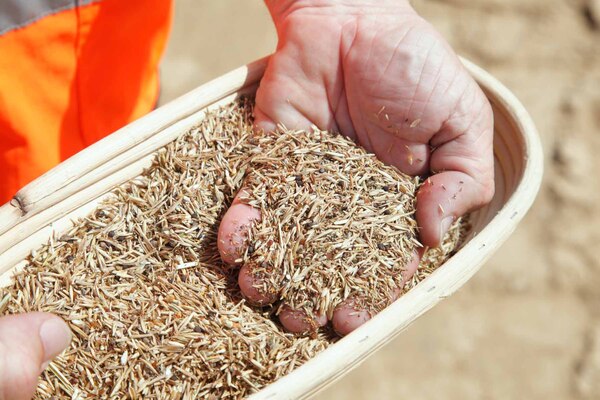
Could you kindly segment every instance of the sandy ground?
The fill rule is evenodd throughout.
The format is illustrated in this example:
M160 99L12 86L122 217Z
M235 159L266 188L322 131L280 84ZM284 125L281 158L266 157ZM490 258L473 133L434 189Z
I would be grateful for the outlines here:
M600 133L600 0L414 0L415 7L441 31L458 51L489 70L513 90L531 112L540 132L546 155L546 173L538 201L517 231L477 276L455 295L442 303L420 319L385 349L317 397L321 399L405 398L418 399L600 399L600 258L594 245L600 244ZM177 0L174 32L163 64L163 102L237 66L271 52L277 41L267 13L260 0Z

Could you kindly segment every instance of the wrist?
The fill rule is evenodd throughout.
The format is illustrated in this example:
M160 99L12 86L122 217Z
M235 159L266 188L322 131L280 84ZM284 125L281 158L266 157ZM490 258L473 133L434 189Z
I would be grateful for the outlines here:
M264 0L275 23L284 19L291 14L299 11L314 12L320 15L363 14L379 13L383 11L387 13L414 11L411 6L409 0Z

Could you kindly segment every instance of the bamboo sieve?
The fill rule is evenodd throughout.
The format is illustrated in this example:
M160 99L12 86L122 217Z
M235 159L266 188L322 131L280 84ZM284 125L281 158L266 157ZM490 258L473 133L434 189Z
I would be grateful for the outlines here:
M494 141L496 192L492 203L471 215L472 231L462 249L430 276L360 328L336 343L291 373L253 395L251 399L287 399L308 397L345 374L389 341L430 308L453 293L472 277L475 273L511 234L532 204L541 184L543 165L541 145L531 118L513 94L492 76L470 62L462 60L482 88L492 104L495 120ZM137 176L149 165L156 151L202 120L206 111L232 101L241 95L254 93L269 59L265 58L235 70L196 89L130 124L72 157L20 190L12 201L0 207L0 284L8 284L14 271L25 265L25 258L54 234L59 235L72 226L72 220L87 214L115 187Z

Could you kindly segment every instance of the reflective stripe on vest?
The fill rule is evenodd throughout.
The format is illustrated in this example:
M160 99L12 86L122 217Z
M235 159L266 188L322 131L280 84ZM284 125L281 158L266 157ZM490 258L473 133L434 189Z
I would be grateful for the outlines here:
M0 0L0 35L8 32L14 29L18 29L49 15L78 6L84 5L100 0Z

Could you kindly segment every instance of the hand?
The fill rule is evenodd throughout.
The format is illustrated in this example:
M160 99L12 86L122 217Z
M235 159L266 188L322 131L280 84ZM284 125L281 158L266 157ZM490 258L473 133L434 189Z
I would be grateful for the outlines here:
M291 129L309 129L313 124L322 129L337 131L350 137L384 161L411 175L431 175L418 192L416 216L420 229L420 242L429 247L438 246L445 232L456 218L489 202L494 194L493 169L493 118L490 104L450 47L438 33L412 9L406 0L272 0L267 2L277 29L279 40L277 50L270 61L257 93L255 112L256 128L271 131L280 123ZM236 200L222 220L220 234L219 246L224 261L231 263L240 256L234 250L244 243L244 234L252 220L260 218L258 211ZM370 317L366 312L350 321L347 310L341 309L333 316L334 327L342 334L348 333ZM251 300L257 295L251 277L242 269L239 280L242 292ZM279 316L286 328L300 330L308 326L289 326L286 312ZM418 259L407 268L406 280L412 275L418 263Z
M21 400L31 399L36 389L39 375L46 367L50 361L67 347L71 340L71 334L67 325L58 317L45 313L30 313L19 315L11 315L0 318L0 399Z

